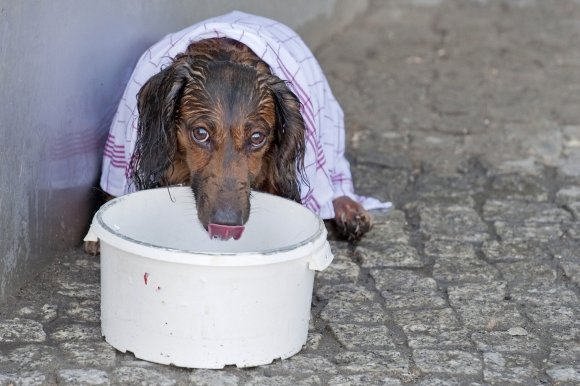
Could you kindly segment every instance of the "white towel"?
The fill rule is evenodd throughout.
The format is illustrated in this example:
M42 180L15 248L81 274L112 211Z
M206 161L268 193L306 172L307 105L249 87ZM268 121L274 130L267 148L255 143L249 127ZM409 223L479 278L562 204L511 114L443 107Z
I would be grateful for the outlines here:
M129 81L112 123L104 154L101 181L101 187L110 195L119 196L130 192L136 188L130 181L130 163L137 135L137 93L149 78L171 63L173 57L185 51L190 43L208 38L227 37L242 42L267 63L275 75L288 82L289 87L301 101L301 112L305 120L306 134L305 174L308 182L301 185L301 203L325 219L334 218L332 200L340 196L348 196L360 202L366 209L389 208L391 203L384 203L374 198L355 195L349 164L344 155L345 139L343 112L331 91L328 83L315 57L296 33L281 23L262 17L235 11L228 14L203 21L179 32L167 35L142 55Z

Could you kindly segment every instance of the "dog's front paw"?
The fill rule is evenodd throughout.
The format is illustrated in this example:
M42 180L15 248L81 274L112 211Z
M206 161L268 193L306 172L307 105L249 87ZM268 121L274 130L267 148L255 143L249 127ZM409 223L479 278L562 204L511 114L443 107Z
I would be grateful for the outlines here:
M333 200L333 204L335 212L335 219L336 227L341 236L350 241L357 241L372 228L372 217L369 212L365 210L361 204L346 196L342 196Z
M92 255L92 256L96 256L100 254L100 246L99 241L84 241L84 243L83 248L86 253Z

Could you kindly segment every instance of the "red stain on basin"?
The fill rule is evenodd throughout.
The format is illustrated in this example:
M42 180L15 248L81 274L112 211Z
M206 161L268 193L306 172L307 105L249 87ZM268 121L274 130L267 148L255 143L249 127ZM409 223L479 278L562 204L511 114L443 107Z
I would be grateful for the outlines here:
M149 273L145 272L143 277L144 279L144 284L147 285L148 283Z
M228 240L232 238L237 241L241 236L244 230L245 226L231 226L218 224L214 224L210 223L208 226L208 232L211 238L217 238L223 240Z

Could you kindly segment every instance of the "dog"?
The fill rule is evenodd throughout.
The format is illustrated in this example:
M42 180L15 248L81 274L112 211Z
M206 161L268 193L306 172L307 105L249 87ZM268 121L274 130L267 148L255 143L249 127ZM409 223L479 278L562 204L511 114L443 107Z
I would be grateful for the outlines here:
M158 72L152 76L140 87L137 97L138 120L136 126L136 140L126 170L136 190L181 184L190 186L194 194L199 220L211 237L226 239L233 228L243 227L250 215L250 192L254 190L270 193L304 204L304 187L310 187L309 175L305 171L305 157L308 152L308 125L301 109L305 105L291 88L292 82L280 78L266 61L240 40L219 35L189 42L184 51L178 53ZM331 198L335 228L341 237L352 241L359 239L372 228L372 217L353 194L338 195L334 193ZM256 17L241 13L226 15L249 18L255 23ZM85 250L95 253L94 245L89 245ZM114 147L108 143L105 154ZM103 175L108 173L104 163ZM114 154L108 157L114 161Z

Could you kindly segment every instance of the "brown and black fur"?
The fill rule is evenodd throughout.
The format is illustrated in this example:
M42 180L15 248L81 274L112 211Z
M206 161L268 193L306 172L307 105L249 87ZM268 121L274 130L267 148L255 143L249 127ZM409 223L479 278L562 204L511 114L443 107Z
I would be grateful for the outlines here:
M132 166L134 183L139 190L178 184L190 185L195 196L200 221L207 228L208 224L242 225L247 221L250 211L249 194L252 189L277 195L300 202L300 182L304 175L305 129L298 98L291 92L286 83L271 73L269 66L242 43L228 38L215 38L193 43L168 66L145 83L138 94L138 108L139 114L138 135ZM346 196L334 200L337 227L345 237L355 240L371 228L371 217L360 205Z

